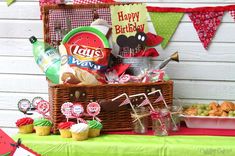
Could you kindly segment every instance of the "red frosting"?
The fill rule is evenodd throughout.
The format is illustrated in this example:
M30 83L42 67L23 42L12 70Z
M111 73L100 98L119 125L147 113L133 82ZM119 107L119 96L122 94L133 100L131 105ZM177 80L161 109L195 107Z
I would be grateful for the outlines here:
M26 125L33 124L34 120L32 118L26 117L24 118L20 118L22 119L17 120L16 125L18 127Z
M68 121L70 122L63 122L59 123L58 128L61 129L70 129L70 127L76 123L72 122Z

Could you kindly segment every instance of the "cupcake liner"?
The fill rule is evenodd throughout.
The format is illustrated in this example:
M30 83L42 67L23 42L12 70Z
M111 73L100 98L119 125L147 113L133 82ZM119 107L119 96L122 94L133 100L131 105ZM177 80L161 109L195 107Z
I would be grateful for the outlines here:
M100 135L100 129L89 129L89 132L88 136L91 137L96 137Z
M64 138L71 138L72 136L72 135L69 129L59 129L61 137Z
M36 134L40 136L45 136L50 134L51 126L36 126L34 127L36 131Z
M86 140L88 137L89 130L86 130L86 131L78 133L76 133L72 132L72 138L77 141L79 141Z
M20 126L19 129L19 133L26 134L34 132L33 131L33 124L29 124L29 125Z

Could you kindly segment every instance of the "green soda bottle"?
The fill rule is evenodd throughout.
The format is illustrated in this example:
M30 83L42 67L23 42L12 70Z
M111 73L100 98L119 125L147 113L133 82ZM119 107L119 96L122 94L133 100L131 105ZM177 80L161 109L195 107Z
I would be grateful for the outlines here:
M33 54L36 62L43 72L44 72L46 76L52 83L57 84L59 83L60 70L61 62L61 58L58 52L55 48L44 42L40 41L39 42L35 36L33 36L29 38L30 41L33 45Z

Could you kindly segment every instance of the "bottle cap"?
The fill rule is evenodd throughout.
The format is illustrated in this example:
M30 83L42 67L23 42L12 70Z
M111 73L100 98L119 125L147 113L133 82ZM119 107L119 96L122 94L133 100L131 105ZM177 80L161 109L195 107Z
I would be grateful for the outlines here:
M29 39L29 40L32 44L36 42L37 40L38 39L34 36L31 36Z

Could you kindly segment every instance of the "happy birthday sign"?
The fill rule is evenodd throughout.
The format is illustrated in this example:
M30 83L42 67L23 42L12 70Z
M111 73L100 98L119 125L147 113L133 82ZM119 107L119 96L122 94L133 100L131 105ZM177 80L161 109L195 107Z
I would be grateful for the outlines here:
M128 5L115 5L110 7L111 9L112 26L113 36L113 41L116 42L117 35L118 36L122 34L124 34L127 36L135 35L137 30L141 31L146 32L148 31L147 22L147 10L145 4L130 4Z

